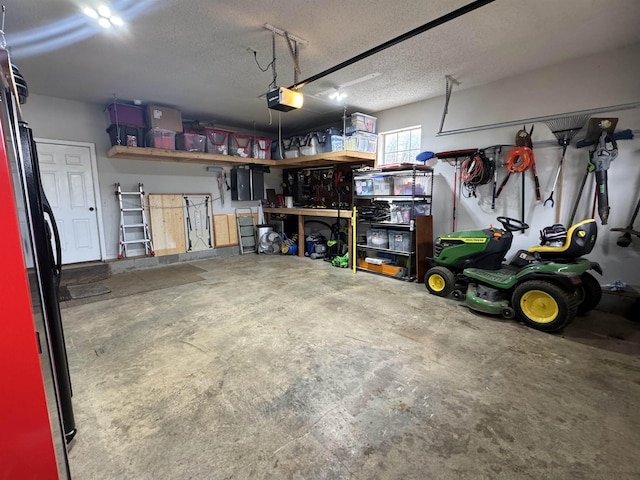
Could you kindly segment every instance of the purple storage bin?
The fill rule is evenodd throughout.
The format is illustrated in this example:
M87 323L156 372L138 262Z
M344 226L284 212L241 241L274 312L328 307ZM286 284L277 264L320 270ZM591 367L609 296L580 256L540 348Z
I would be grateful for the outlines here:
M117 104L112 104L107 105L107 110L110 124L126 125L138 128L145 128L145 113L144 108L133 105Z

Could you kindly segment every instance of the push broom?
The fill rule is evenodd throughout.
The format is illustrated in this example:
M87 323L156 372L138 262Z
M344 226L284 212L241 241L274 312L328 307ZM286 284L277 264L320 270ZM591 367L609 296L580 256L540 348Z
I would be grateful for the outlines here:
M558 144L562 147L562 154L555 177L550 195L544 202L545 207L549 201L552 207L556 207L555 223L560 223L560 209L561 195L560 191L557 206L553 197L560 177L567 148L573 138L585 125L589 118L588 114L582 115L577 115L548 120L544 122L558 140Z

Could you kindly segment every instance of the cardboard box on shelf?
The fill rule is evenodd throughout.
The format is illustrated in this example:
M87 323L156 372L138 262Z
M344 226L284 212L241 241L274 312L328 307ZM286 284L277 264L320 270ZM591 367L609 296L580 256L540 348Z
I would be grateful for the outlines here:
M158 128L175 132L183 132L182 117L180 110L168 107L156 105L147 105L147 124L150 129Z

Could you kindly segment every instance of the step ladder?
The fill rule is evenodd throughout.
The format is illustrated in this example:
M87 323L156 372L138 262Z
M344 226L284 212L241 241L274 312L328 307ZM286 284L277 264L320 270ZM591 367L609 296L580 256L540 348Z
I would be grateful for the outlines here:
M256 253L255 227L253 213L251 208L235 208L238 230L238 234L240 249L240 254L242 255L247 252Z
M132 192L123 192L120 183L116 183L116 195L118 199L120 211L120 220L119 249L118 258L122 259L128 256L127 250L129 245L136 244L140 244L144 245L146 256L155 256L145 211L144 196L145 195L142 182L138 184L138 191Z

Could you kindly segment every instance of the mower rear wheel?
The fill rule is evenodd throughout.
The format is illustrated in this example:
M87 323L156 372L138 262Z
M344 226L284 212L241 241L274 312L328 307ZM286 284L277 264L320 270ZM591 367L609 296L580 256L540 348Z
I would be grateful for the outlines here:
M576 300L578 305L577 310L577 315L584 315L598 305L602 296L602 290L598 281L590 273L586 272L581 275L582 284L577 287L576 292Z
M430 268L425 275L424 282L426 287L430 293L441 297L445 297L452 293L455 287L456 279L455 274L445 267L439 266Z
M577 313L577 302L573 292L567 292L553 283L537 280L531 280L517 286L512 296L512 305L520 319L527 325L535 329L547 332L554 332L560 330L571 322Z

